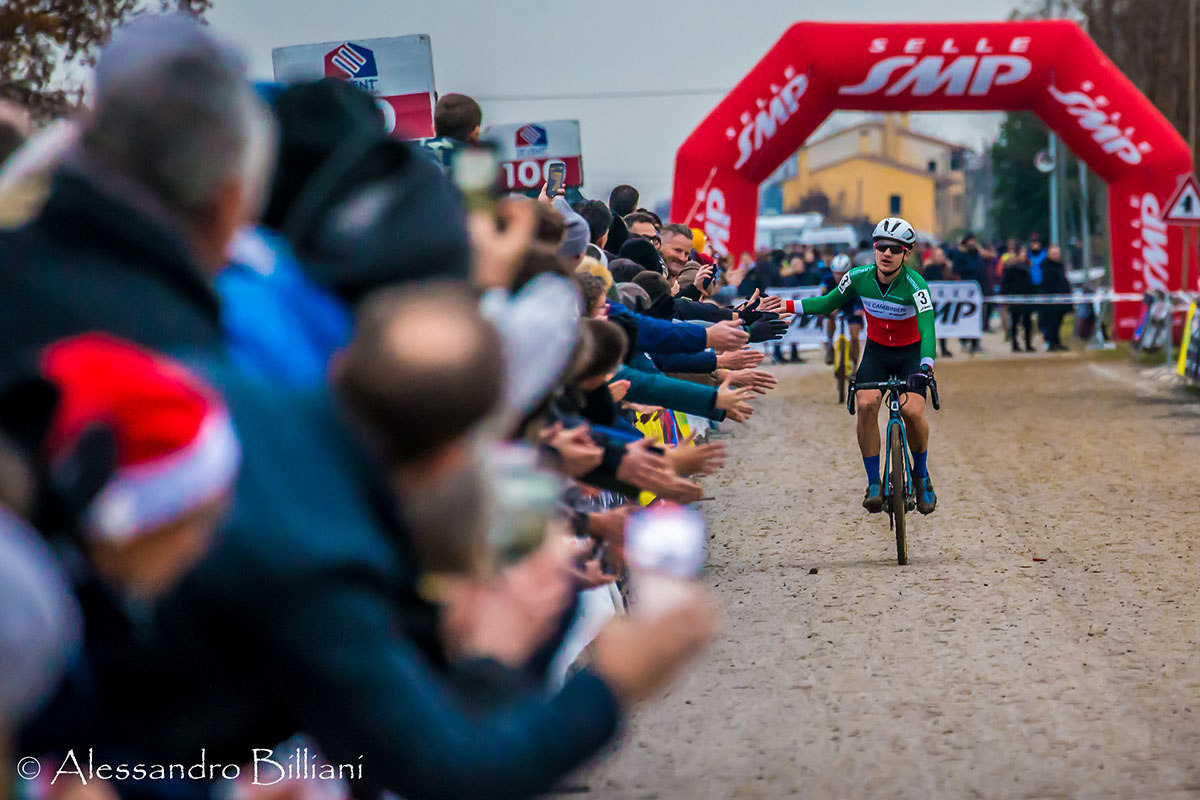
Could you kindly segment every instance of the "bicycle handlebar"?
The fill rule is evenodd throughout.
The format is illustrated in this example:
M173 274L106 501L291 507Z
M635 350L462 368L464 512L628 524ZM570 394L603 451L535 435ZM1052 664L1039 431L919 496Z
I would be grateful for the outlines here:
M856 415L855 395L857 391L866 390L875 390L883 392L898 391L908 388L908 381L896 378L887 381L858 383L852 379L849 384L847 395L847 409L850 415ZM927 385L930 391L930 397L934 410L940 410L940 399L938 393L936 380L930 375L927 380Z

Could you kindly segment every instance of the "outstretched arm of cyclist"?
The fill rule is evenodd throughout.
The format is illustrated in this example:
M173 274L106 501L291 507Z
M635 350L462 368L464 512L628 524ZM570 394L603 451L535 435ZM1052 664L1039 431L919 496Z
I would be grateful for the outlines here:
M785 301L785 310L790 313L801 313L805 315L827 315L835 312L857 296L847 274L843 279L833 290L822 296L802 299L799 303L795 301Z

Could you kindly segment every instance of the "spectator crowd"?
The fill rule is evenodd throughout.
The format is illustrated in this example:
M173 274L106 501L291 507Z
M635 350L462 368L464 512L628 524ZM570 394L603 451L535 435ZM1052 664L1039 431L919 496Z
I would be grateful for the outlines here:
M1073 287L1068 278L1062 248L1056 243L1044 248L1037 232L1024 244L1015 239L993 245L981 245L974 234L966 231L957 244L922 242L908 260L909 266L919 270L926 281L972 281L979 284L984 297L982 332L991 332L997 320L1014 353L1035 351L1033 340L1035 321L1045 352L1059 352L1069 349L1062 343L1061 330L1066 315L1072 312L1071 304L1041 301L1036 296L1071 294ZM766 293L772 289L822 285L832 274L828 266L840 248L796 244L784 249L766 250L755 255L744 252L736 264L728 257L722 257L721 264L725 269L719 277L731 296L749 297L753 292ZM846 251L856 265L872 263L873 257L865 242L863 247ZM985 299L996 296L1030 296L1030 303L1015 302L993 303ZM961 346L971 355L982 351L979 339L962 339ZM775 361L802 361L793 344L790 359L775 346ZM948 357L955 355L945 338L939 339L940 356ZM726 289L719 287L718 296Z
M477 149L483 110L465 95L444 95L436 108L437 140L416 145L387 137L373 98L341 81L254 86L239 53L188 16L143 15L117 31L99 56L87 110L36 130L11 106L0 120L0 294L0 732L0 795L136 797L229 797L228 765L247 767L263 747L299 777L300 752L335 771L342 791L358 798L523 797L549 790L612 742L631 707L654 698L714 637L713 603L697 583L682 584L671 603L640 614L625 541L627 523L704 497L703 478L724 466L724 445L709 435L721 422L744 423L775 382L748 344L780 338L789 320L762 289L738 294L735 268L692 230L642 209L634 186L618 186L607 201L478 193L453 183L455 160ZM788 263L786 276L802 282L819 271L811 250ZM92 765L143 765L128 769L76 777L71 757ZM154 769L205 759L199 777ZM28 776L22 757L39 759L42 782ZM237 791L256 796L244 768Z

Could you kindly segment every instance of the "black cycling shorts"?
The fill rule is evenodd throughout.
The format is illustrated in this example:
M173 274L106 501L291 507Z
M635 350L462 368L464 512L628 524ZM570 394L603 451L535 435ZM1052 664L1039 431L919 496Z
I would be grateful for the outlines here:
M920 372L921 362L921 342L898 347L882 345L868 338L855 378L856 382L884 382L894 377L903 379ZM925 398L926 392L924 385L918 390L907 388L904 392L916 392Z

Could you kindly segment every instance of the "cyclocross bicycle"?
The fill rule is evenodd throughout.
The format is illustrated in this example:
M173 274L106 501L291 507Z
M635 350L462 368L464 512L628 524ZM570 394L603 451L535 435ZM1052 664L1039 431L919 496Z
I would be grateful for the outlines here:
M857 383L851 378L846 408L852 416L856 413L855 398L856 391L877 390L883 392L889 411L886 440L887 444L882 475L882 488L890 527L895 531L898 565L907 565L906 525L905 514L915 509L916 501L909 449L901 411L903 394L908 385L907 381L894 376L887 381ZM940 410L940 405L936 382L931 375L927 383L934 410Z
M846 386L851 380L855 365L851 363L850 352L850 340L847 333L848 326L845 317L839 312L836 316L837 331L833 342L834 356L833 366L837 387L839 404L846 400Z

